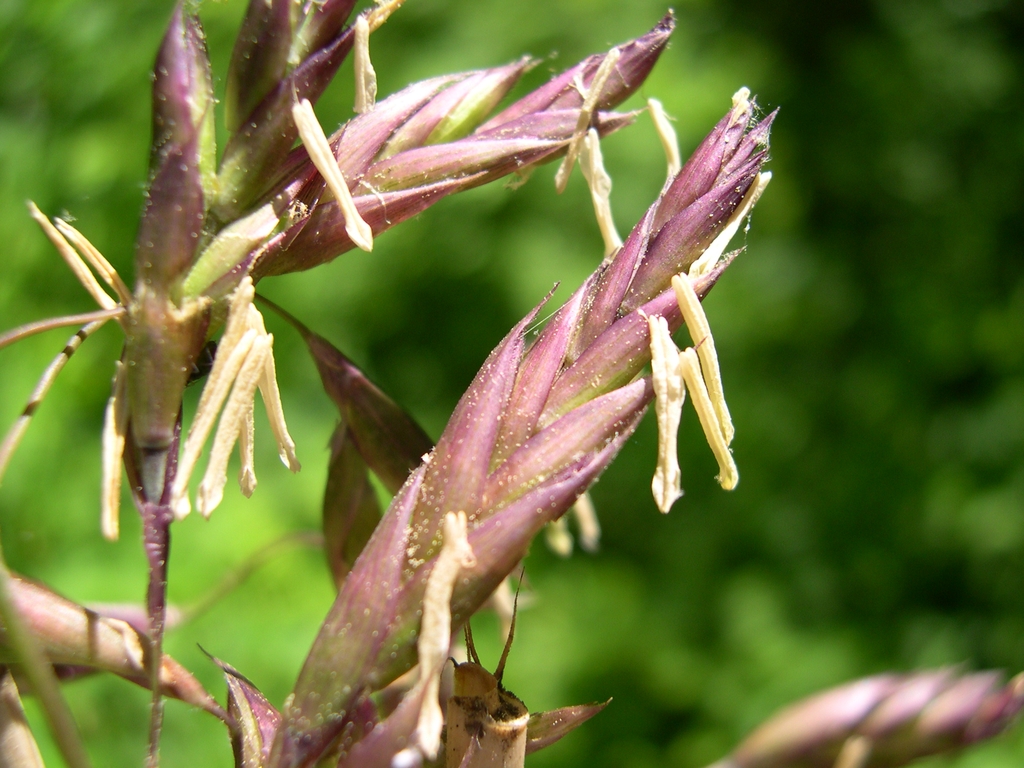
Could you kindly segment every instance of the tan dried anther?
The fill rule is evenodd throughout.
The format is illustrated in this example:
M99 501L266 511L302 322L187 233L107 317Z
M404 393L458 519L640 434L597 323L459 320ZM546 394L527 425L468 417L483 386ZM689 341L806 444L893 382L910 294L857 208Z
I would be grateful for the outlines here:
M55 226L85 259L96 273L114 290L121 304L126 306L131 302L132 296L128 288L114 268L90 241L69 223L57 217L54 221Z
M688 274L692 278L706 275L717 265L730 241L735 235L743 221L749 214L766 187L772 178L771 172L761 172L755 178L743 199L721 231L704 252L690 267Z
M751 109L750 94L750 89L746 87L742 87L733 94L732 101L733 106L729 126L735 125L742 117L745 113Z
M272 335L256 336L238 374L221 414L208 465L197 493L197 507L200 513L207 518L222 500L227 478L226 470L230 453L244 425L246 412L251 406L264 367L266 356L271 354Z
M431 760L437 757L440 746L440 738L444 720L438 699L441 671L448 657L451 634L451 599L460 570L474 566L477 561L468 540L467 530L468 525L465 513L446 513L443 524L443 539L442 546L427 582L423 600L423 615L417 646L420 671L419 685L425 686L414 738L419 750Z
M576 520L580 545L586 552L593 553L599 549L601 530L595 507L589 493L585 492L577 499L572 508L572 512Z
M545 527L545 541L549 549L557 555L563 558L567 558L571 556L573 549L574 543L572 535L569 530L567 517L564 515L548 523Z
M121 489L121 463L123 455L129 417L126 387L126 368L122 362L118 360L112 386L112 393L106 406L102 436L101 529L103 536L112 542L119 538L119 516Z
M667 513L675 501L682 495L681 484L681 474L677 454L677 438L681 412L686 392L678 349L672 339L665 318L660 316L647 317L651 337L652 379L655 395L655 409L658 428L658 459L652 483L652 493L660 512Z
M252 330L246 330L234 345L225 342L228 334L223 335L217 358L224 358L224 365L218 371L215 364L204 389L180 459L171 496L171 504L177 519L182 519L192 510L188 498L188 483L223 405L232 389L232 385L250 353L258 335Z
M580 166L589 187L599 228L604 242L604 256L609 257L622 246L623 242L616 229L611 212L610 197L613 182L605 169L600 146L600 139L596 129L590 128L587 132L580 151Z
M300 472L301 466L296 455L294 442L288 431L276 375L276 368L273 353L266 356L258 386L267 412L268 418L279 452L279 456L283 464L293 472ZM266 334L261 314L254 307L250 307L252 327L262 334Z
M368 23L370 32L374 32L385 23L392 13L397 10L404 4L405 0L376 0L376 5L367 14Z
M354 26L354 62L355 84L354 111L361 114L372 110L375 104L377 89L377 83L376 74L370 58L369 49L370 26L366 15L359 15L356 20Z
M718 358L708 319L688 277L684 275L676 275L671 281L681 313L698 355L703 377L721 429L722 435L726 445L731 444L735 431L725 399Z
M171 493L171 502L175 515L180 519L187 515L191 510L187 495L189 480L230 387L252 345L256 333L247 328L248 308L254 296L254 289L250 277L241 282L232 295L226 324L213 365L202 392L195 416L179 458L177 473Z
M36 221L81 284L103 310L123 310L132 300L131 293L112 265L86 237L66 221L47 218L31 200L28 205L31 217ZM101 529L106 539L115 540L119 537L119 515L121 480L121 466L128 420L128 407L126 389L126 372L122 364L118 362L111 395L106 408L102 440ZM31 397L29 404L0 447L0 478L27 425L35 408L44 396L56 375L86 337L104 321L88 323L68 344L47 370ZM117 302L105 291L97 280L97 274L117 295Z
M502 633L507 638L515 615L517 599L517 593L513 592L511 584L511 577L506 576L495 589L484 605L492 609L498 617ZM465 661L465 653L460 659L458 654L453 652L452 656L459 662Z
M292 106L292 115L302 141L314 165L323 177L337 200L346 224L346 233L355 245L365 251L371 251L373 246L373 236L371 227L363 220L356 207L350 191L323 130L308 99L303 99Z
M580 81L575 85L583 97L583 101L575 130L567 148L566 154L556 173L555 182L557 191L561 193L565 190L569 177L578 155L583 141L589 129L598 100L608 79L615 67L621 54L617 47L611 49L601 62L591 82L589 89L583 87Z
M866 768L872 755L873 749L873 743L867 736L857 735L849 738L845 741L832 768Z
M688 348L678 355L685 384L691 393L691 398L706 438L719 464L720 471L717 479L724 490L731 490L735 488L739 480L738 472L734 459L725 441L701 371L699 360L696 351L692 348Z
M660 101L654 98L648 98L648 110L666 156L667 166L667 176L670 181L678 174L682 166L677 136L672 126L669 118Z
M240 462L239 476L238 480L241 491L246 498L250 498L256 487L257 483L254 466L254 412L253 403L251 402L245 412L243 423L238 435Z
M113 309L119 305L102 288L82 258L54 225L39 209L33 202L29 202L28 206L31 216L38 224L79 281L102 309Z
M126 622L116 618L103 617L103 621L116 633L120 635L121 643L125 659L130 666L140 673L146 672L145 651L141 643L139 632Z
M273 336L266 331L261 315L252 304L254 292L251 278L245 277L232 296L226 324L212 368L200 398L198 407L180 456L177 474L171 492L171 505L177 518L181 519L191 511L188 495L189 481L219 413L220 418L208 465L197 496L197 507L207 517L222 499L228 459L235 442L239 441L242 460L239 481L243 494L250 495L256 484L252 461L252 413L255 390L260 389L283 463L295 472L300 468L294 452L294 443L285 424L272 354Z

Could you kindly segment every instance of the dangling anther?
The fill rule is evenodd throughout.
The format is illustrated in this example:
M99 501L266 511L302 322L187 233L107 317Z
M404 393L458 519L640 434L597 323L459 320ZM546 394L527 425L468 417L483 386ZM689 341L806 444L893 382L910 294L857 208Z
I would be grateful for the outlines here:
M122 471L121 465L126 437L129 413L127 399L126 368L122 361L118 361L112 387L112 393L106 408L102 435L101 530L104 537L111 541L116 541L119 536L119 517Z
M370 111L374 108L377 89L377 78L370 58L369 47L370 28L366 14L362 14L357 17L354 26L354 62L355 84L354 111L360 114Z
M675 501L682 495L680 470L677 453L677 439L681 413L686 394L678 349L672 340L665 317L650 315L647 319L651 338L650 345L652 360L652 379L655 396L655 410L658 428L658 459L652 483L652 492L660 512L667 513Z
M595 553L599 549L601 530L597 513L589 492L584 492L576 501L571 509L577 525L579 542L582 549L589 553Z
M665 111L660 101L654 98L648 98L648 110L666 156L667 168L667 181L671 181L679 172L682 166L677 136Z
M189 481L219 413L220 417L207 468L199 489L197 505L205 517L222 501L230 452L237 440L240 445L241 463L239 482L243 494L250 495L256 486L252 455L254 393L258 387L261 392L282 461L294 472L301 468L295 455L294 444L285 424L273 359L273 336L266 331L262 316L252 304L254 292L251 278L245 277L232 295L224 332L179 460L178 468L171 494L171 506L179 520L192 510L187 494Z
M58 230L33 202L28 202L31 217L37 222L68 266L83 286L102 309L112 309L119 305L101 287L94 276L81 257Z
M307 99L302 99L292 106L292 115L301 139L314 165L323 177L338 203L345 221L345 231L354 244L365 251L372 251L373 239L372 229L359 214L348 186L322 128L316 117L311 104Z
M722 432L726 445L731 444L735 431L725 399L718 358L708 319L688 277L684 275L675 275L671 282L682 315L700 360L702 374Z
M600 97L606 83L621 56L619 48L612 48L604 58L596 71L589 87L584 90L581 85L576 85L584 96L575 130L567 148L566 154L556 174L555 182L557 192L562 193L565 189L573 166L579 153L582 142L589 128Z
M756 176L740 204L735 210L720 232L700 257L691 264L688 273L691 278L703 276L709 273L718 263L727 246L737 232L742 222L746 218L772 178L771 172L761 172Z
M451 635L451 600L460 571L476 564L475 555L468 541L467 518L464 512L445 514L442 546L426 584L420 632L417 644L420 672L420 682L425 688L414 737L422 754L432 760L436 757L440 747L441 732L444 722L438 698L441 671L448 658Z
M738 472L734 459L723 437L721 427L707 390L696 351L687 347L679 356L684 381L691 394L692 401L707 440L719 464L720 471L717 478L722 488L726 490L735 489L739 479Z
M604 254L607 260L622 246L623 242L616 229L611 212L610 201L612 182L604 167L599 136L595 128L590 128L587 132L580 153L580 167L589 186L598 224L604 243Z

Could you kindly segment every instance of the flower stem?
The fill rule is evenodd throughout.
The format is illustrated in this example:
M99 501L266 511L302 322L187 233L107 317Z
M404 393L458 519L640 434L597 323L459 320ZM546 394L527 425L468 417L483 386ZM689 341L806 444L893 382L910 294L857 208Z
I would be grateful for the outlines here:
M0 548L0 615L7 637L24 667L24 671L39 699L45 717L58 748L69 768L90 768L91 764L80 738L75 722L60 690L58 681L49 662L40 651L13 605L10 592L10 573Z

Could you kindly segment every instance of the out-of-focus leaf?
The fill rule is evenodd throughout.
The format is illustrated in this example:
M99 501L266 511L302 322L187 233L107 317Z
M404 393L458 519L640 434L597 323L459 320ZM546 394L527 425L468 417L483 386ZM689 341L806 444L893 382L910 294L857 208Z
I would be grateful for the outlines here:
M393 494L406 480L410 472L433 447L433 443L419 425L399 406L373 383L346 357L322 337L309 333L305 338L319 370L325 390L338 407L352 442L369 467Z
M359 368L327 340L311 331L293 316L272 302L261 297L262 301L293 326L305 340L319 371L325 390L340 412L344 434L337 432L332 440L332 465L346 443L351 443L370 469L378 476L388 490L394 493L404 484L410 473L433 447L432 441L410 415L367 378ZM351 484L345 484L341 490L352 489Z

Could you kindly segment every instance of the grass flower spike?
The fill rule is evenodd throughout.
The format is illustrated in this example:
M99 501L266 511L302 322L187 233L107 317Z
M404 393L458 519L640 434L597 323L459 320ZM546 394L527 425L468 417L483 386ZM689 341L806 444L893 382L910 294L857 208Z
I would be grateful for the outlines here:
M392 766L436 761L446 751L449 768L521 761L602 710L597 703L534 714L500 686L505 657L476 693L458 681L445 717L442 677L453 636L484 605L508 605L509 579L544 526L555 549L572 551L568 517L575 518L582 549L597 550L600 529L588 491L630 437L653 401L660 439L652 490L663 513L682 493L676 438L687 390L718 463L721 487L733 489L739 478L729 447L734 435L711 329L700 303L736 256L726 252L771 177L764 170L774 112L760 120L746 88L684 165L664 109L653 98L647 104L665 151L669 177L658 197L623 241L615 225L600 140L637 117L614 109L641 86L668 42L675 22L669 13L648 33L585 59L503 109L494 111L534 61L526 57L488 69L434 77L377 100L377 78L369 56L369 39L402 2L380 2L350 21L354 0L252 0L246 13L225 81L226 143L216 148L214 82L201 26L190 5L177 5L155 65L150 176L135 248L135 281L130 289L86 238L66 222L51 222L33 205L30 212L98 305L85 328L116 318L126 333L104 419L101 517L104 536L117 538L122 464L141 520L149 574L146 633L108 618L97 622L108 657L96 664L153 690L148 765L157 766L164 693L194 702L228 722L238 766L269 768ZM209 454L193 504L207 518L223 499L231 453L239 444L239 486L246 497L256 488L254 400L259 389L282 461L292 472L300 469L277 383L273 337L255 303L258 280L322 265L354 247L370 252L377 236L444 197L558 160L554 183L560 193L579 160L605 248L593 274L541 325L547 296L500 341L471 383L436 443L340 351L281 310L306 343L340 419L333 434L323 510L323 542L338 592L290 694L279 711L238 671L220 661L229 689L227 714L162 652L171 522L190 514L192 477ZM315 104L350 51L354 53L356 115L329 136L317 120ZM42 618L37 632L52 663L80 663L80 637L63 650ZM181 417L184 388L206 377L191 424ZM82 613L47 596L46 620L64 612L80 625ZM458 709L473 696L483 701L489 721ZM680 352L671 337L685 323L693 345ZM373 478L394 497L385 511ZM494 744L474 735L485 720Z
M442 559L446 516L466 514L468 542L476 563L463 569L451 595L452 630L462 625L488 598L517 565L534 535L573 507L630 436L655 394L655 384L643 371L651 359L651 319L658 317L668 333L684 323L670 278L696 261L723 231L758 175L767 155L767 134L773 115L754 125L749 107L737 118L731 111L666 189L610 260L606 261L554 315L529 344L526 335L543 305L526 316L494 350L463 397L433 451L411 474L352 566L304 666L271 750L270 765L310 765L323 758L367 695L405 673L417 658L417 638L424 630L426 592ZM383 721L372 750L404 749L416 722L401 706ZM692 282L697 297L705 295L728 265L727 260ZM719 444L724 441L716 412L705 394ZM736 483L723 470L723 486ZM650 283L653 275L663 275L659 284Z
M731 754L708 768L876 768L905 765L926 756L952 750L995 735L1007 728L1024 706L1024 677L1019 675L1006 683L998 672L965 673L947 668L900 675L888 674L861 679L806 698L778 712L746 738Z
M426 585L424 595L422 624L417 646L420 681L424 688L421 708L415 731L415 742L426 759L435 759L440 747L443 718L438 702L441 669L449 657L449 645L452 632L450 606L452 596L460 571L476 566L476 558L467 537L467 522L465 513L458 514L448 513L444 519L442 548Z
M425 6L384 27L405 0L248 0L221 94L199 12L217 23L225 14L195 0L170 0L149 84L153 132L126 280L83 233L29 203L28 214L94 302L94 311L29 323L0 335L0 349L44 330L78 328L45 371L0 446L0 478L58 373L94 331L114 320L124 342L101 381L112 378L101 433L100 517L103 538L139 530L147 577L144 600L89 605L9 570L0 547L0 765L39 766L51 748L29 727L41 712L66 765L106 764L118 756L83 747L61 683L105 672L146 690L149 699L145 758L141 741L127 750L148 768L159 768L165 703L179 733L178 702L214 717L229 735L235 768L515 768L601 711L607 701L534 712L503 685L518 610L566 570L524 563L539 534L559 556L597 551L602 530L590 493L651 409L657 430L653 505L664 514L684 494L677 433L690 403L718 466L721 487L738 487L734 425L705 299L745 249L735 242L772 177L766 169L776 112L763 113L747 88L721 93L723 116L684 162L671 120L658 99L626 100L639 92L675 31L670 10L647 31L572 63L523 96L510 97L520 80L548 64L526 55L377 92L395 79L379 60L381 51L407 51L409 29L423 29ZM374 357L387 338L359 324L364 345L352 358L257 291L257 285L323 265L354 249L355 268L387 269L379 236L447 197L510 176L510 188L540 177L548 164L557 194L565 191L577 162L588 189L602 251L593 253L591 272L558 307L544 285L529 312L493 345L436 439L370 377L392 359L421 359L387 344L387 360ZM849 598L831 573L846 564L858 585L901 580L901 565L810 548L846 511L807 525L808 498L842 507L861 499L814 497L814 488L790 496L772 487L756 521L765 543L738 536L721 515L700 517L657 542L613 518L630 504L601 507L609 531L634 530L614 552L642 547L650 580L619 562L581 592L567 593L575 611L630 605L633 612L614 633L564 648L533 670L545 674L568 653L578 666L660 698L668 723L713 720L745 679L768 681L795 651L805 654L803 681L863 662L859 639L791 621L775 581L799 580L801 603L826 606ZM1001 734L1024 711L1024 673L969 672L958 667L872 675L803 699L772 716L710 768L894 768ZM204 598L181 609L168 602L171 536L205 527L199 520L177 525L194 507L206 519L233 491L225 491L238 445L237 476L244 497L256 491L256 400L264 407L282 464L300 470L277 379L288 341L307 347L333 411L319 531L308 528L309 494L292 493L262 521L295 529L265 544L232 568ZM981 379L972 368L1013 366L1012 295L1006 307L955 327L975 329L955 367L943 373L959 399L955 418L902 423L897 442L964 432L970 444L941 459L952 479L925 490L931 531L916 546L916 562L965 584L943 597L956 603L971 594L976 561L1000 566L1016 544L1002 520L1018 495L1013 473L999 479L988 422L1013 422L1014 392L999 394L999 409L974 408ZM291 607L307 631L290 631L263 591L255 592L261 627L314 635L298 674L266 696L234 666L206 654L225 676L226 705L165 651L165 632L200 631L226 658L245 632L210 633L193 620L286 545L317 549L331 578L318 585L305 577L306 560L283 569L299 597ZM628 233L616 226L602 140L648 112L665 156L667 179ZM780 400L759 431L776 437L772 461L804 448L803 406L822 408L841 430L885 419L900 390L853 357L847 380L874 397L849 411L833 399L787 407L793 393L764 387L763 398ZM72 196L97 179L127 188L120 174L129 167L96 150L112 122L69 108L90 126L63 155L89 157L73 180ZM905 659L946 652L943 615L907 610L903 629L886 644ZM834 333L849 335L861 293L829 269L835 290L817 293L793 281ZM68 556L23 532L13 556L25 563L42 553L65 581L81 575L78 528L61 520ZM402 310L432 336L447 319L349 286L358 306L336 309L340 323L362 308L400 323ZM501 241L522 248L506 297L535 280L531 255L559 250L543 225ZM770 310L772 331L758 333L769 345L789 344L796 321L770 303L788 290L760 294L739 312L740 325ZM472 639L471 619L482 610L496 613L506 644L493 673L483 666ZM355 96L343 124L319 122L332 105L318 103L351 53ZM68 116L61 88L33 81L10 92L31 114ZM403 277L417 292L451 280L472 290L494 272L448 258L442 280ZM507 190L475 201L502 235L526 209ZM859 121L827 121L816 160L837 159ZM55 494L30 475L3 530L32 515L38 497ZM694 650L696 642L718 643L741 665L685 683L722 649ZM457 20L476 55L500 48L464 13ZM986 654L1014 653L1014 622L978 646ZM786 462L798 477L829 477L827 495L843 488L843 473L809 471L807 461ZM664 737L684 763L708 744L705 738ZM652 650L637 664L619 653L643 626ZM50 455L41 476L78 476L73 456ZM684 622L646 615L683 595L691 618ZM854 607L879 622L891 622L892 601ZM748 549L779 561L778 569L749 569ZM122 496L131 495L139 528L119 517ZM864 530L886 542L904 519ZM221 554L247 545L247 535L221 537ZM290 327L271 335L263 313L270 310ZM541 682L541 688L564 689L566 669ZM798 221L803 195L782 201ZM455 239L482 241L471 222ZM661 573L687 573L685 584L667 584ZM878 483L878 494L903 494L899 484ZM982 524L965 527L966 512L982 511ZM911 161L936 137L915 139ZM260 651L281 650L260 632ZM885 275L875 291L903 284Z
M666 513L681 495L681 474L677 456L676 445L680 417L686 391L684 383L679 352L672 340L665 317L656 316L648 318L651 341L652 379L654 389L658 431L658 458L652 486L653 495L659 510Z

